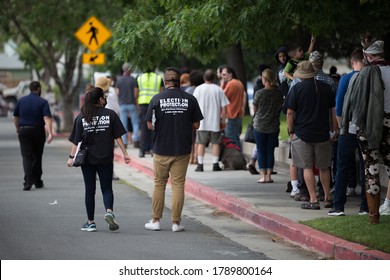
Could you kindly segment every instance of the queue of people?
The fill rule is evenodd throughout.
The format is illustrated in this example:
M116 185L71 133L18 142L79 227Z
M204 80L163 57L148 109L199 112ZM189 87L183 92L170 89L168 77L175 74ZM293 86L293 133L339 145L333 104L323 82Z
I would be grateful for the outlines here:
M296 47L290 52L284 46L278 50L275 56L279 64L275 72L267 66L260 72L259 81L262 85L254 93L254 133L258 170L252 162L250 173L260 175L257 183L265 184L274 183L272 177L275 160L274 154L280 130L280 114L286 114L291 156L289 191L292 198L302 202L301 209L316 210L321 208L320 201L324 201L324 208L329 208L328 216L343 216L347 195L347 188L359 174L362 186L360 215L368 215L371 224L378 224L380 215L390 215L390 182L384 203L380 206L380 190L378 153L382 154L386 170L390 170L388 156L390 152L390 64L385 61L383 41L378 40L370 42L351 54L351 64L353 71L336 81L322 71L323 57L321 53L313 50L315 40L313 36L306 57L300 47ZM242 151L240 136L247 94L234 69L228 65L221 65L217 71L217 80L211 68L204 72L188 73L182 78L179 70L171 67L166 68L162 77L151 69L136 78L131 76L132 67L127 62L123 66L123 74L114 85L108 77L102 78L84 93L81 111L75 120L69 140L72 144L67 165L73 166L74 158L81 145L88 143L88 159L81 167L84 180L87 221L80 227L84 231L96 231L95 208L96 175L99 179L105 210L104 218L112 232L119 229L113 210L114 194L112 189L114 146L115 141L121 150L126 163L132 161L127 153L128 116L131 115L134 147L139 149L139 157L153 156L155 182L152 203L151 219L145 225L145 229L156 231L161 230L160 221L163 215L165 190L169 177L172 183L173 194L171 220L173 233L185 230L181 223L181 215L184 204L184 185L189 164L197 162L196 172L204 172L205 147L211 143L213 162L212 171L221 171L219 144L223 135L228 138ZM31 190L32 186L42 188L42 159L44 142L52 141L51 114L48 102L40 98L41 86L35 81L30 84L31 94L19 101L14 112L14 122L19 138L23 158L24 178L24 190ZM358 173L353 165L355 149L360 151L361 168ZM321 189L316 193L316 182ZM362 111L361 104L368 104Z

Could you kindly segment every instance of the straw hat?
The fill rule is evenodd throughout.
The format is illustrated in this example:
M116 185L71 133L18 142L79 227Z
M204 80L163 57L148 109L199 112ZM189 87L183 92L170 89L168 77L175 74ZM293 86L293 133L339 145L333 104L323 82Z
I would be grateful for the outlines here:
M110 87L111 81L109 78L103 76L98 78L95 84L95 87L97 87L101 88L104 92L108 91L109 87Z
M309 61L301 61L298 65L296 71L295 71L293 76L296 78L300 78L304 79L313 78L316 74L314 69L312 65Z

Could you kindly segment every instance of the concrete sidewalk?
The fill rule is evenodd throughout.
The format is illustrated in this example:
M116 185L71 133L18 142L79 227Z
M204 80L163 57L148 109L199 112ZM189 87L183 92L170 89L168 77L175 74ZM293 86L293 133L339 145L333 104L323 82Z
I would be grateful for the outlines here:
M328 209L323 208L323 202L320 210L313 211L300 209L301 202L294 201L285 191L289 176L286 165L279 164L276 169L278 174L273 176L274 183L268 184L257 184L258 175L252 175L247 171L230 171L212 172L211 153L206 152L204 167L205 172L195 172L196 165L189 165L186 183L186 193L212 206L229 213L242 220L254 225L259 228L272 233L292 243L334 259L360 259L365 260L369 259L390 260L390 254L368 248L359 244L355 244L311 228L298 222L327 216ZM128 151L132 161L129 166L153 178L153 159L149 154L144 158L138 158L138 150L131 147ZM345 210L346 215L357 215L359 208L359 196L348 198ZM130 168L124 164L121 150L115 149L115 159L120 163L120 168ZM142 185L137 187L142 189Z

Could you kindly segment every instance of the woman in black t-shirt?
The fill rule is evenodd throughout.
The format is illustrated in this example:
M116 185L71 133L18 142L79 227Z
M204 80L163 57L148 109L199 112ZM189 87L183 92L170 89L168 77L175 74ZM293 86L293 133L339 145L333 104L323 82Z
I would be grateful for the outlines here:
M130 158L127 152L121 136L127 133L116 113L109 109L103 108L107 104L105 93L102 88L95 87L85 93L85 99L80 114L76 117L72 131L69 140L73 143L67 164L69 167L73 166L73 162L79 142L83 142L82 146L88 147L88 156L85 164L81 165L85 187L85 199L88 221L82 226L81 230L90 232L96 230L96 225L94 221L96 182L96 174L98 174L100 182L104 205L106 210L105 219L108 224L111 231L119 229L119 225L115 222L115 217L113 213L113 203L114 199L112 187L114 148L114 140L116 140L123 153L124 159L126 163L130 163Z

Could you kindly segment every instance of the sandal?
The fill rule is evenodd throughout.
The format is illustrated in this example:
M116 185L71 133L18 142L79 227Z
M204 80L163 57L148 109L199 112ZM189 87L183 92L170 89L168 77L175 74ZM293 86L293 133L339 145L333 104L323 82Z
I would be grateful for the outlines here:
M257 183L267 183L264 178L260 178L262 179L257 180Z
M275 182L271 179L272 180L267 180L266 183L271 183Z
M314 210L320 210L320 206L318 201L316 202L305 202L301 204L301 208L303 209Z

